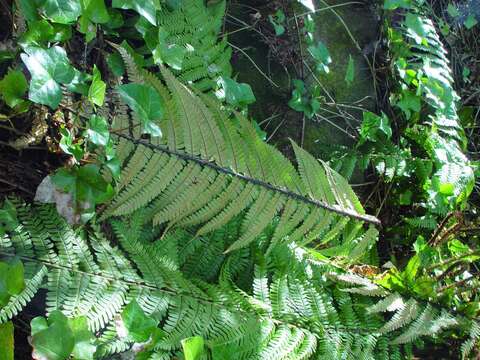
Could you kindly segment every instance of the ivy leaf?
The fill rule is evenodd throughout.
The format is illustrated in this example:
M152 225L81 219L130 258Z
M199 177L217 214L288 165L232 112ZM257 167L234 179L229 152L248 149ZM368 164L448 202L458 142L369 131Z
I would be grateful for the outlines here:
M25 50L27 54L21 54L21 57L31 74L29 94L29 99L34 102L50 106L52 109L56 109L62 98L62 91L59 83L67 84L71 82L75 74L74 68L70 64L68 57L64 49L57 46L48 49L44 49L36 47L30 47Z
M13 323L10 321L0 325L0 354L2 354L2 360L14 360L14 328Z
M66 85L68 91L80 94L86 96L88 96L89 88L90 88L88 84L86 82L91 80L91 75L87 74L76 69L74 69L74 76L72 80L69 84Z
M82 16L86 17L92 22L98 24L103 24L109 22L110 16L105 5L104 0L81 0Z
M270 22L274 28L276 36L281 36L285 31L285 27L282 25L285 21L286 20L284 12L280 9L278 9L274 16L270 15L268 17Z
M154 136L161 136L161 130L155 123L163 118L164 112L164 107L160 97L153 87L148 85L131 83L119 86L118 90L121 97L138 116L143 125L143 129L145 133L148 133Z
M476 25L477 25L478 21L476 19L474 14L469 14L469 15L465 21L464 20L464 24L467 29L471 29L472 28Z
M88 325L87 318L83 316L70 319L68 319L68 323L73 335L74 339L74 346L72 352L74 359L79 360L94 360L94 354L97 348L94 344L95 338L91 331L88 329Z
M38 20L39 17L38 12L38 5L35 0L19 0L18 2L20 10L26 21L29 22L33 21Z
M94 115L89 119L87 131L87 135L89 139L93 144L102 146L106 146L109 140L110 135L107 122L105 118L101 116Z
M161 9L159 0L146 0L142 1L134 0L112 0L112 7L117 8L125 9L126 10L130 9L134 10L142 16L146 18L151 24L155 26L157 25L156 16L156 11Z
M157 327L158 322L154 319L146 315L143 310L138 304L136 300L132 300L125 308L121 314L121 318L130 339L137 342L144 342L148 340Z
M55 310L50 315L47 320L42 317L35 318L31 321L32 343L35 358L44 358L50 360L65 360L69 357L74 347L74 337L72 331L68 325L68 319L60 310Z
M83 157L85 153L79 143L74 143L74 139L73 135L69 130L64 127L60 128L61 139L59 143L59 147L67 154L73 155L78 163Z
M167 43L168 34L165 29L160 27L158 33L158 44L153 51L153 56L155 63L161 64L165 63L171 67L176 70L182 70L182 65L187 49L180 45L172 43Z
M367 140L374 142L380 141L388 139L392 136L392 131L388 117L382 113L382 117L370 112L366 111L363 114L363 119L360 131L360 135L363 142Z
M54 22L62 24L69 24L75 22L81 14L81 8L80 4L78 0L45 0L43 7L46 16Z
M217 82L220 89L216 94L218 98L223 99L230 105L242 107L255 102L256 99L251 88L249 84L243 83L239 83L232 79L228 77L220 77Z
M346 72L345 79L346 82L349 87L353 82L354 81L355 69L354 61L351 55L349 55L349 58Z
M318 71L326 73L329 73L329 68L328 66L332 61L330 54L326 46L320 41L318 41L317 45L312 45L308 47L308 50L317 63L316 66Z
M75 202L88 202L93 206L108 201L113 196L114 192L112 186L104 180L100 173L100 170L98 166L93 164L89 164L81 167L76 167L69 169L64 168L60 169L52 176L52 180L56 186L65 192L68 192L72 194Z
M94 65L93 72L92 82L89 89L88 94L88 99L94 104L98 106L102 106L104 102L106 88L106 84L101 78L101 74L96 65Z
M28 88L28 84L26 79L24 75L21 71L15 70L10 70L0 82L0 94L7 105L12 108L24 102L23 96L24 96Z
M47 42L56 42L65 41L71 38L72 34L72 30L70 25L58 24L51 24L47 19L41 19L43 20L33 21L28 23L28 30L23 34L19 40L19 43L24 47L34 45L40 45Z
M0 308L5 305L6 305L10 297L14 295L18 295L25 287L24 276L24 269L23 264L18 260L16 259L8 263L6 262L0 262Z
M201 358L204 353L204 339L200 336L194 336L181 340L181 342L184 354L185 360L197 360L201 359Z

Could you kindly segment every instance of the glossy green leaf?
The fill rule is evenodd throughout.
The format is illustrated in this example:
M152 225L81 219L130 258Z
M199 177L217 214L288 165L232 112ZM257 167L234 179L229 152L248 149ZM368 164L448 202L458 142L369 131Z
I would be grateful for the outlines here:
M46 16L54 22L65 24L69 24L74 22L81 14L81 8L79 0L45 0L43 7Z
M48 42L58 42L65 41L70 39L72 35L72 29L70 25L51 23L45 19L41 19L41 20L29 22L28 25L28 30L20 37L19 42L23 47L35 45L41 45Z
M73 155L78 163L85 155L82 147L77 141L76 143L71 131L63 127L60 130L61 138L59 143L59 147L67 154Z
M316 67L319 72L329 73L329 68L328 66L332 61L330 54L327 48L322 41L318 41L316 45L312 45L308 47L308 50L316 62Z
M243 83L239 83L232 79L228 77L220 77L217 82L220 88L220 89L217 93L217 97L226 101L230 105L242 107L255 102L256 100L250 85Z
M18 295L25 287L24 276L24 268L22 262L17 259L15 259L9 262L0 262L0 308L8 303L9 298L14 295Z
M176 70L181 70L182 68L183 61L187 51L185 47L174 43L168 43L167 40L168 34L163 28L159 28L158 40L158 44L153 51L153 56L155 63L160 64L165 63L171 67Z
M93 144L102 146L106 146L109 140L110 135L107 122L105 118L101 116L93 115L89 120L87 127L87 134L88 138Z
M95 337L88 327L87 317L82 316L71 319L68 319L68 323L73 335L74 341L74 346L72 352L72 354L75 360L93 360L95 352L96 352Z
M65 192L72 193L75 202L88 202L93 206L108 201L113 196L114 192L112 186L104 180L100 173L100 170L98 166L93 164L89 164L84 166L71 168L72 169L61 168L52 176L52 180L58 188Z
M285 30L284 24L286 19L284 12L280 9L278 9L274 15L269 15L269 21L272 25L274 27L275 33L276 36L280 36L284 34Z
M106 84L101 78L101 74L96 65L94 65L93 72L92 82L89 89L88 94L88 99L94 104L98 106L102 106L104 102L106 88Z
M142 16L146 18L152 25L157 25L156 16L156 11L160 9L160 4L159 0L146 0L142 1L132 0L112 0L112 7L117 8L126 9L124 10L130 9L134 10Z
M345 76L345 80L348 86L349 86L353 83L354 79L355 71L355 66L353 58L350 54L349 57L346 73Z
M65 360L69 357L74 347L74 336L68 324L68 318L61 312L57 310L52 312L47 321L42 317L34 318L31 323L32 335L32 345L34 354L38 357L47 359L48 360Z
M384 113L380 116L370 112L366 111L363 114L363 119L360 131L360 135L362 140L364 141L368 140L373 142L380 141L385 139L389 139L392 135L392 131L388 117Z
M157 326L158 321L146 315L143 310L138 304L135 300L132 300L124 309L121 315L122 320L125 327L128 333L128 337L132 340L138 342L143 342L147 341L155 330Z
M88 93L90 88L90 86L86 83L91 80L91 76L88 74L80 71L76 69L74 69L74 76L70 83L66 84L66 87L68 91L80 94L88 97Z
M28 84L26 79L24 75L21 71L15 70L10 70L0 82L0 94L7 105L13 108L18 105L25 101L23 98L28 88Z
M31 78L29 92L29 99L34 102L50 106L52 109L56 109L62 98L62 91L59 83L67 84L71 82L75 75L74 69L71 65L64 49L57 46L48 49L44 49L36 47L30 47L24 50L27 53L20 55L31 74Z
M104 0L81 0L82 11L82 15L88 18L91 22L101 24L107 23L110 20L110 16L105 5Z
M14 328L13 323L9 321L0 325L0 352L2 360L14 360Z
M29 22L34 21L39 19L38 10L38 6L35 0L18 0L18 4L24 18Z
M160 97L153 87L148 85L131 83L119 86L118 89L120 95L123 100L137 115L143 126L143 131L154 136L161 136L161 130L156 123L163 118L164 112L164 106Z
M184 354L185 360L197 360L201 359L201 358L204 353L204 339L200 336L194 336L181 340L181 342Z

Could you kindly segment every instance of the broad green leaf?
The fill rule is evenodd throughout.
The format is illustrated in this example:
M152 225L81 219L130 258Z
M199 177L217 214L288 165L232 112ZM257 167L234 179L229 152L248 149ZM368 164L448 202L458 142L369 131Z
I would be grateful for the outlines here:
M104 0L81 0L82 11L82 15L88 18L91 22L101 24L107 23L110 20L110 16L105 5Z
M86 96L88 96L89 88L91 87L86 83L91 80L91 76L88 74L80 71L76 69L74 69L74 76L70 83L66 85L68 91L80 94Z
M181 342L184 354L185 360L197 360L201 359L201 358L204 353L204 339L200 336L194 336L181 340Z
M308 50L316 62L316 67L318 71L322 72L329 73L329 68L328 66L332 61L330 54L326 46L320 41L318 41L317 45L312 45L308 47Z
M406 91L402 91L399 101L396 102L395 105L402 110L405 115L407 119L410 119L412 112L415 113L419 112L421 108L421 98L412 91L404 90Z
M92 82L89 89L88 94L88 99L94 104L98 106L102 106L104 102L106 88L106 84L101 78L101 74L96 65L94 65L93 72Z
M31 340L34 353L37 357L44 358L48 360L64 360L68 359L74 347L74 336L68 324L68 319L62 312L55 310L50 315L47 321L46 320L48 327L45 328L45 321L37 318L33 319L31 324L32 332L32 340Z
M138 342L144 342L148 340L155 330L158 322L154 319L146 315L143 310L138 304L136 300L132 300L124 309L121 315L122 320L125 327L128 333L128 337L132 340Z
M469 14L469 15L465 21L464 22L465 27L468 29L470 29L474 27L478 22L474 14Z
M74 339L74 347L72 351L72 354L75 360L94 360L94 354L96 351L95 338L92 332L88 329L88 325L87 318L83 316L70 319L68 319L68 323L73 335Z
M27 22L38 20L39 17L38 12L38 5L37 5L35 0L18 0L18 3L22 14Z
M78 163L85 155L82 147L78 142L76 143L73 141L75 140L72 133L67 129L61 126L60 130L61 138L59 143L59 147L67 154L73 155Z
M46 16L54 22L62 24L69 24L75 22L81 14L81 8L79 0L45 0L43 7Z
M164 114L164 106L160 97L153 87L148 85L131 83L129 84L125 84L118 87L119 94L125 103L137 114L139 119L142 123L144 132L156 136L161 136L161 130L156 124L156 122L162 119Z
M86 43L88 43L94 39L95 39L97 32L97 25L92 22L91 22L89 18L85 16L81 16L79 20L79 25L78 29L80 33L85 34L85 39Z
M72 30L70 25L58 24L51 24L47 19L41 19L43 20L33 21L28 23L28 30L20 37L19 42L23 47L35 45L41 46L43 43L52 42L58 42L65 41L70 39L72 35Z
M18 295L25 287L24 276L24 270L23 265L17 258L12 261L8 262L0 262L0 308L8 303L9 298L14 295Z
M382 117L370 112L366 111L363 114L363 119L360 131L360 135L362 140L364 141L368 140L373 142L380 141L385 139L389 139L392 135L392 131L388 117L382 113Z
M16 213L16 209L14 205L7 199L4 200L3 206L0 210L0 236L4 235L5 230L11 231L15 229L18 225L18 221Z
M62 98L62 91L59 83L67 84L71 82L75 75L74 69L71 65L64 49L57 46L48 49L44 49L36 47L30 47L25 50L26 54L21 54L21 58L30 72L31 76L29 95L29 99L34 102L47 105L56 110Z
M87 135L89 139L93 144L102 146L106 146L109 140L110 133L109 132L108 125L106 119L101 116L94 115L89 119L87 131Z
M270 22L273 26L275 31L276 36L281 36L285 31L284 23L286 19L284 12L280 9L273 15L274 16L270 15L268 17Z
M458 17L460 14L457 8L451 3L449 3L447 7L447 11L450 16L454 18Z
M354 61L351 55L349 55L349 58L346 72L345 76L345 80L348 86L349 86L353 83L354 79L355 71L355 66Z
M23 98L28 88L28 84L26 79L24 75L21 71L15 70L10 70L0 82L0 94L7 105L12 108L16 106L25 101Z
M81 167L74 167L70 169L62 168L58 170L52 177L53 183L60 189L65 192L71 193L76 203L84 201L89 202L92 206L110 200L114 193L112 186L104 180L100 173L100 170L98 166L93 164L89 164Z
M152 25L157 25L156 16L156 11L160 9L160 4L159 0L146 0L142 1L134 0L112 0L112 7L117 8L125 9L126 10L130 9L134 10L142 16L146 18Z
M6 279L6 286L7 290L10 295L18 295L25 288L24 271L23 263L19 259L15 259L8 264L8 269Z
M9 321L0 325L0 352L2 360L14 360L14 328L13 323Z
M161 64L165 63L171 67L176 70L181 70L184 58L187 51L185 47L174 43L167 43L168 34L161 26L158 31L158 44L153 51L153 56L155 63Z
M230 105L242 107L252 103L256 101L255 97L250 86L245 83L239 83L232 79L228 77L220 77L217 82L220 88L217 92L217 97L226 101Z

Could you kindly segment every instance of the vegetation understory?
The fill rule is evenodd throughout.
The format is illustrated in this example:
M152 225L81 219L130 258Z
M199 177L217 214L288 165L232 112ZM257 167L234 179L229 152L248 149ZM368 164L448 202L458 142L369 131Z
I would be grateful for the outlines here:
M480 85L479 4L475 1L386 0L377 2L221 0L0 0L0 360L131 359L480 359L480 251L479 114Z

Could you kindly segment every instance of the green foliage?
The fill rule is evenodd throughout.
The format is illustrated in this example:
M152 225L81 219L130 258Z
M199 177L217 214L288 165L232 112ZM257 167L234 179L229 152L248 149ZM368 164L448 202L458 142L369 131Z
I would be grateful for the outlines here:
M292 97L288 104L291 108L297 111L302 112L309 118L312 118L315 114L320 108L320 103L315 95L310 93L305 87L305 83L301 80L297 79L293 81L294 87L292 91Z
M181 342L185 358L185 360L199 360L203 354L204 352L204 340L202 337L198 336L194 336L194 337L187 338L182 340Z
M18 260L14 260L9 263L5 262L0 262L0 307L5 306L8 302L11 296L18 295L24 288L24 271L23 264Z
M7 322L0 325L0 354L2 354L3 359L8 360L14 360L14 327L12 322Z
M66 53L64 49L58 46L47 49L35 47L29 47L25 49L25 54L21 55L23 61L29 70L31 75L29 94L29 99L34 102L47 105L53 109L57 108L62 98L62 92L60 84L68 84L74 79L74 70L69 61Z
M92 360L96 349L94 336L88 328L86 317L68 318L60 311L54 310L49 314L48 319L40 316L31 320L31 326L33 356L48 360L65 360L73 356L74 359L83 360Z
M329 68L328 66L332 61L330 54L327 48L323 42L318 41L316 45L311 45L307 48L309 52L315 61L317 71L321 73L329 73Z
M3 78L0 82L0 94L5 102L9 107L13 108L20 105L26 101L23 98L28 88L28 84L24 75L21 71L15 70L10 70Z
M149 242L161 235L144 223L141 213L111 222L118 246L112 247L99 230L74 231L58 216L50 205L32 206L16 203L21 225L0 242L0 252L4 255L20 255L26 263L26 282L46 276L48 320L40 317L32 320L32 341L35 351L55 359L65 359L71 352L78 359L102 358L128 349L132 344L132 340L147 341L141 355L175 357L183 346L186 356L198 354L201 348L215 358L233 358L244 359L289 355L296 359L315 357L356 359L361 352L369 359L390 359L399 355L399 344L411 341L418 337L436 333L447 327L461 327L465 320L416 301L398 298L396 306L386 306L387 298L376 304L368 297L388 295L371 282L356 275L346 273L327 262L314 259L300 247L278 244L272 248L268 261L263 255L266 245L260 243L228 255L221 254L236 239L232 234L240 224L234 220L226 232L220 230L206 237L193 237L189 231L174 231L157 242ZM203 248L210 248L213 243L220 247L203 253L209 266L217 262L211 281L203 280L206 268L192 268L189 264L197 263ZM379 313L385 308L396 313L390 321L385 321ZM12 298L9 303L22 306L28 302ZM86 323L99 336L94 341ZM28 285L23 292L36 293ZM365 313L365 308L372 308L370 315ZM119 318L123 319L121 327L118 323Z
M216 93L218 99L224 100L230 105L242 108L256 101L255 97L249 84L242 83L238 83L232 79L228 77L219 77L218 82L220 89Z
M269 15L269 21L272 25L274 27L275 33L276 36L280 36L284 34L285 30L285 26L284 25L286 18L284 12L280 9L278 9L274 15Z
M100 72L94 64L92 81L88 93L88 98L93 104L98 106L102 106L104 102L106 87L105 81L102 81Z
M148 85L131 83L122 85L118 88L118 92L125 103L134 111L142 125L143 132L156 136L161 136L161 131L156 123L164 117L164 111L162 102L154 88Z

